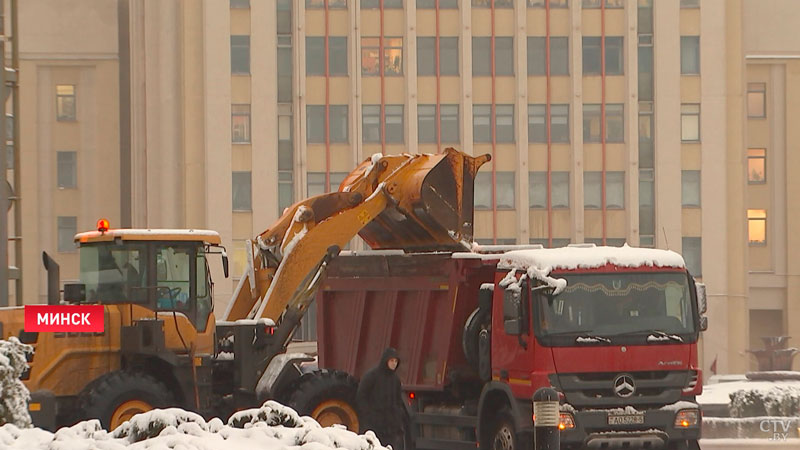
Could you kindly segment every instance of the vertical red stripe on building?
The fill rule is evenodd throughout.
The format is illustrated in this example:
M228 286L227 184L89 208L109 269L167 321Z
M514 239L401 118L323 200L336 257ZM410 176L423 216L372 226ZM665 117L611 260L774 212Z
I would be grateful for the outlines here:
M441 133L440 92L440 17L439 0L435 0L435 65L436 87L436 94L435 117L437 130L437 134L436 138L437 142L437 152L441 154Z
M545 44L546 82L546 118L547 160L546 198L547 216L547 237L548 247L552 247L552 205L551 201L552 181L552 163L551 159L552 155L551 120L551 81L550 24L550 0L545 0L546 28Z
M384 50L384 0L379 0L380 31L379 42L379 59L380 75L381 93L380 116L381 138L381 153L386 154L385 121L385 80L384 65L385 59Z
M491 66L491 106L490 111L492 158L492 235L493 243L497 244L497 173L496 169L497 165L496 152L496 78L495 55L495 0L491 0L490 6L491 20L490 54Z
M331 164L330 143L330 116L329 112L330 104L330 89L329 82L330 82L329 57L329 0L323 0L325 29L324 48L325 82L325 142L326 146L325 161L326 165L325 170L325 192L331 192L330 179L330 168Z
M602 158L601 187L602 239L602 244L606 245L607 229L606 180L606 86L605 35L605 0L601 0L601 38L600 42L601 48L601 136Z

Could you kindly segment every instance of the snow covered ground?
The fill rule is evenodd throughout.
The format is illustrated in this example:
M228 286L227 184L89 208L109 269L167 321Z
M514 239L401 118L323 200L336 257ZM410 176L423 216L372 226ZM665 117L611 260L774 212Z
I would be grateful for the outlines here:
M269 400L261 408L242 411L231 417L226 424L216 418L207 422L199 415L179 409L156 410L136 416L112 432L102 430L98 420L89 420L52 433L36 428L21 429L11 424L0 427L0 450L115 450L128 449L169 450L301 450L322 450L335 449L358 450L386 450L371 431L361 436L337 426L325 428L309 417L299 417L294 410Z

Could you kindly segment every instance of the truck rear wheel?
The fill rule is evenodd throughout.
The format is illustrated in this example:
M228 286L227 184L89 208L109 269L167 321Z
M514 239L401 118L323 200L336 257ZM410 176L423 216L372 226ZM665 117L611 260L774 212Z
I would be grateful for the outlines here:
M122 371L117 371L105 375L90 383L79 396L78 402L82 419L89 419L94 418L99 419L104 428L110 431L137 414L161 407L174 406L172 394L163 384L149 375Z
M487 448L491 450L519 450L518 439L515 428L513 416L511 412L507 407L499 411L494 419L491 423L487 434L488 442L488 448L481 444L481 448Z
M289 406L296 410L300 415L307 415L315 419L324 427L336 424L345 425L349 431L359 432L359 422L356 408L357 380L345 372L333 370L321 370L302 375L296 386L296 390L289 399Z

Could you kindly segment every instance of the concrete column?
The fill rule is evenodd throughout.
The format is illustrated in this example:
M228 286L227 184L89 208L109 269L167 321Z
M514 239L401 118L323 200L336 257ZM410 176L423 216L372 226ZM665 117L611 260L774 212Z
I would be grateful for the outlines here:
M472 84L472 25L471 2L463 0L460 4L461 24L462 24L459 39L461 43L460 67L462 92L461 107L461 133L462 151L470 155L474 155L473 144L473 128L472 123L473 119L472 108L473 101Z
M639 243L639 195L638 132L638 115L639 111L638 102L638 34L637 30L638 12L638 2L634 0L627 0L625 7L626 17L626 22L624 42L626 85L627 98L624 105L625 139L627 154L627 172L625 180L625 188L626 196L625 200L626 220L627 224L626 236L628 243Z
M571 243L578 243L583 242L585 236L584 221L584 214L583 175L584 169L583 146L583 122L582 43L582 17L580 2L573 2L570 9L571 17L571 23L569 41L569 51L572 87L573 94L570 106L570 118L572 150L572 168L570 180L571 186L570 195L572 231L571 236Z
M516 184L517 216L517 243L522 244L528 244L530 236L529 180L528 173L530 169L529 162L528 123L527 119L528 89L527 62L527 11L524 3L517 3L517 12L515 16L515 30L514 40L516 44L514 48L516 53L514 70L517 92L515 110L516 124L517 170Z
M418 101L417 78L417 48L416 43L417 39L416 2L407 2L405 6L406 19L406 30L404 42L404 49L406 64L405 82L406 81L405 115L407 134L406 132L407 140L405 144L408 152L413 153L418 153L418 130L417 109Z

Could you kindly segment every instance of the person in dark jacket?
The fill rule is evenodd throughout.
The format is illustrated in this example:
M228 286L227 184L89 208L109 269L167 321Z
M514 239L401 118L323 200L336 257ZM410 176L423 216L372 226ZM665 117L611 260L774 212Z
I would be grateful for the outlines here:
M394 450L403 450L405 430L405 409L402 396L400 379L396 372L400 362L397 352L394 348L389 347L384 351L379 364L366 372L359 384L357 392L357 403L359 412L360 432L363 433L368 430L373 430L383 445L391 445Z

